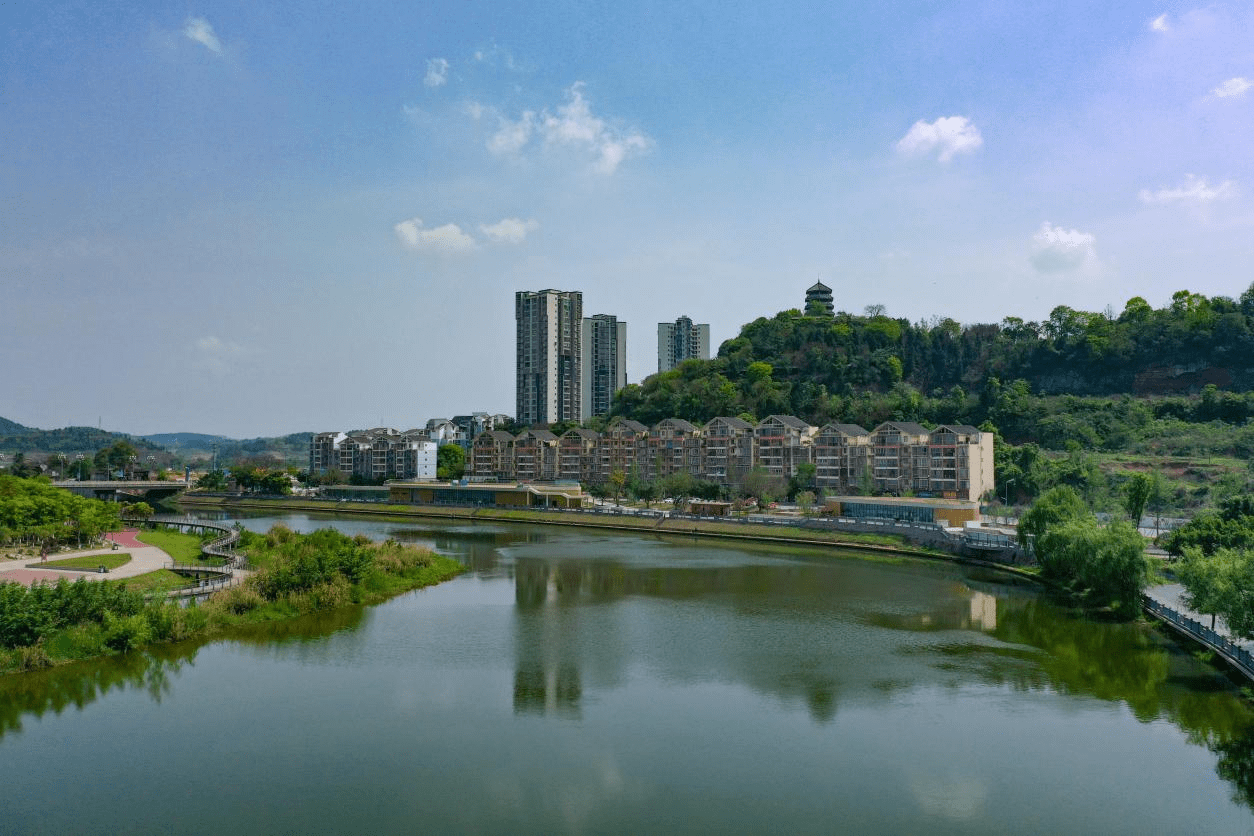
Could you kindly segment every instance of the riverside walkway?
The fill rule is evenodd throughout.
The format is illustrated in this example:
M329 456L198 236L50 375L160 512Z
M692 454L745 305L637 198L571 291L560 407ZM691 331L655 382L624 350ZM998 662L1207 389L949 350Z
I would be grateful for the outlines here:
M1212 617L1194 611L1185 604L1185 588L1179 584L1164 584L1146 589L1142 601L1144 610L1179 632L1211 649L1247 678L1254 681L1254 642L1240 640L1234 637L1221 617L1214 619L1215 628L1211 628Z
M90 549L58 554L43 563L28 557L18 560L0 561L0 581L16 582L28 586L37 582L55 583L59 579L75 580L81 576L89 580L112 580L138 576L171 566L173 561L170 555L158 547L146 545L136 539L137 529L127 529L119 532L108 532L105 537L112 545L105 548ZM115 555L119 553L129 554L131 558L128 562L105 573L101 573L94 569L66 569L52 568L59 561L77 557Z

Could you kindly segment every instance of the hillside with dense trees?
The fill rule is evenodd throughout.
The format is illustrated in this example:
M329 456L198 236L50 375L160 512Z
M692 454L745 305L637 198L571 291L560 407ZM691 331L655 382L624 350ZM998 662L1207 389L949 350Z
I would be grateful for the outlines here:
M1086 312L1059 305L1043 323L1010 317L997 324L961 325L950 318L917 323L891 318L877 305L864 314L787 311L749 323L709 361L692 361L621 390L611 412L650 424L670 416L701 423L717 415L790 413L816 424L831 420L873 421L881 417L911 417L894 413L934 413L935 420L990 421L1008 386L1017 401L1036 395L1145 396L1196 393L1211 385L1216 391L1207 407L1218 421L1242 422L1254 413L1254 399L1217 394L1220 389L1238 392L1254 389L1254 284L1237 300L1179 291L1165 308L1155 309L1139 296L1129 300L1122 312ZM1177 413L1197 408L1180 402L1164 409Z

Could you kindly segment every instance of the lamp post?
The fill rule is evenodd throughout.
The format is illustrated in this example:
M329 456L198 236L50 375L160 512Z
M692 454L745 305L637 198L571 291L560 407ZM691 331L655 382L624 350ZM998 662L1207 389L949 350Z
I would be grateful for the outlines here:
M1005 498L1003 504L1009 508L1010 487L1017 481L1014 479L1009 479L1005 484Z

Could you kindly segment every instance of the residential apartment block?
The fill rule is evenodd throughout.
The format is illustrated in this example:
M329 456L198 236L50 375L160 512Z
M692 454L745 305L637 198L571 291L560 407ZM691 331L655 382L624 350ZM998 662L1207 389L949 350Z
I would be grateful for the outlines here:
M581 420L586 421L593 417L609 414L614 394L626 385L627 324L608 314L598 314L582 320L582 393Z
M681 316L673 323L658 323L658 372L668 371L688 359L710 359L710 326L706 324L694 324L688 316Z
M341 432L325 432L315 434L310 441L309 474L325 475L335 469L347 477L355 476L367 481L380 481L386 479L434 478L436 474L437 444L428 437L425 430L412 429L403 432L390 428L376 428L349 434Z
M580 292L547 289L535 292L522 291L516 292L516 420L522 424L549 424L560 421L580 421L582 416L582 296Z
M741 486L751 471L760 471L784 481L800 475L802 465L814 465L813 487L837 494L882 493L977 501L993 488L993 435L965 425L945 425L929 430L914 422L885 422L870 432L854 424L830 423L817 428L793 416L773 415L754 425L735 417L716 417L700 428L680 418L665 419L651 429L634 420L618 418L602 433L577 427L558 438L548 431L529 431L516 438L503 431L483 433L474 443L469 473L473 480L569 480L605 485L615 472L644 480L657 480L681 472L731 487Z

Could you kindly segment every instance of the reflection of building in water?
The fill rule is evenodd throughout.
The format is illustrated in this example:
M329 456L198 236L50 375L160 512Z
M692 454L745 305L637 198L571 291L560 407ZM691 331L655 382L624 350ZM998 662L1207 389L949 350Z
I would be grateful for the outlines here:
M516 669L514 683L514 709L516 713L553 714L579 718L583 689L578 656L581 631L588 628L581 625L581 607L568 605L584 597L583 576L588 568L575 565L566 567L528 561L515 565L515 600L519 623L515 632L516 650Z
M986 630L995 630L997 625L997 597L977 591L972 591L972 596L969 603L970 607L970 626Z

